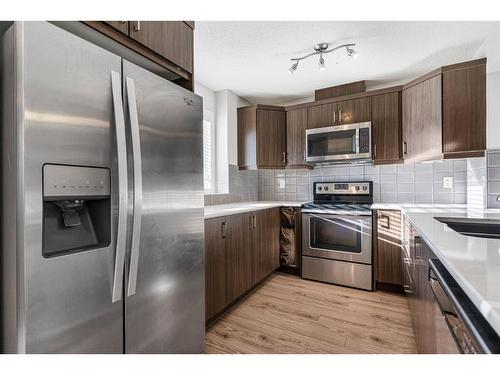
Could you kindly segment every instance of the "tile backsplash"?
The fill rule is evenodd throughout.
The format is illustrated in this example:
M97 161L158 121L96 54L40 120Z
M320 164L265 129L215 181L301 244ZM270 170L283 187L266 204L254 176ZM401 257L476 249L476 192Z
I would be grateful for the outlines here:
M486 207L493 208L500 208L497 198L500 193L500 150L489 150L485 158L476 158L438 161L430 163L373 166L367 165L342 165L318 166L311 170L298 169L276 170L248 170L240 171L236 165L229 165L229 194L221 194L205 195L205 204L209 205L261 200L296 201L312 201L312 186L314 181L347 181L366 180L373 181L375 202L388 203L417 203L468 204L472 207L479 209Z
M487 184L487 206L490 208L500 208L500 150L489 150L487 156L487 177L488 175Z
M258 200L257 177L259 173L255 170L244 170L240 171L236 165L229 165L229 194L215 194L205 195L205 205L209 205L233 203Z
M464 204L467 200L467 162L464 158L459 160L446 160L437 162L411 165L393 165L373 166L351 165L319 166L311 170L258 170L258 200L312 200L312 183L318 181L349 181L366 180L373 181L375 202L392 203L451 203ZM444 184L444 177L452 178L449 186Z

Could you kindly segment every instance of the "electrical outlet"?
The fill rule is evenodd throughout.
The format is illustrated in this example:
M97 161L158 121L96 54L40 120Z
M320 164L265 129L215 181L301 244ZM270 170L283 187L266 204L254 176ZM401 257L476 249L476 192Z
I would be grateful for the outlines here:
M279 188L285 188L285 179L280 179L279 182Z
M453 186L453 177L443 177L443 188L452 188Z

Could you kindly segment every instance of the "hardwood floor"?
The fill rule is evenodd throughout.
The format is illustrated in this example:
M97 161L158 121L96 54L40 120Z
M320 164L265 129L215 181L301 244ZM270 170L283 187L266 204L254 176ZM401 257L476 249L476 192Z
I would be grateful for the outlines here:
M233 308L207 329L206 340L206 353L387 353L416 353L416 346L408 304L405 297L385 292L369 292L305 280L293 275L276 273L252 294Z

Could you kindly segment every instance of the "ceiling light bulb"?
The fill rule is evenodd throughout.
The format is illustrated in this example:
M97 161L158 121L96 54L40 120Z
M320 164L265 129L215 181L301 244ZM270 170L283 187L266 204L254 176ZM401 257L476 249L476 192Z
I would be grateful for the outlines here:
M320 54L320 58L318 63L319 69L320 71L321 69L321 71L325 69L325 64L324 60L322 56L322 54Z
M298 64L299 62L297 61L295 62L294 62L288 70L289 74L294 74L294 73L297 69L298 68Z
M359 53L355 50L352 48L347 47L347 52L348 56L349 56L353 59L357 59L357 58L359 55Z

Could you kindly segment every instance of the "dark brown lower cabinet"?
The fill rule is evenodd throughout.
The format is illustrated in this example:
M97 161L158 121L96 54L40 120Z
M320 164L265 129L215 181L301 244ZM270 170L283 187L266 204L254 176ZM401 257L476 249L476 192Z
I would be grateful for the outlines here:
M386 287L390 286L394 289L402 289L403 281L401 262L402 262L401 233L401 212L397 210L377 210L376 215L376 274L377 288Z
M227 301L230 302L239 296L251 287L253 282L252 263L252 249L254 246L253 242L252 223L252 214L242 214L240 215L232 215L226 217L227 225L226 254L226 273L227 277L226 292Z
M205 275L206 317L211 317L223 310L226 305L226 245L227 229L226 218L222 217L208 220L205 221Z
M429 260L434 256L431 249L420 236L408 219L404 217L402 223L403 228L402 233L402 247L403 251L402 272L403 283L409 304L418 352L424 354L437 354L458 353L458 349L452 338L438 304L429 285Z
M268 209L205 220L205 278L206 320L210 321L219 314L229 305L279 267L279 208Z

